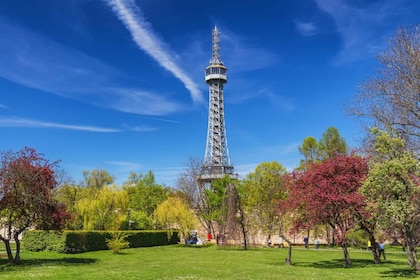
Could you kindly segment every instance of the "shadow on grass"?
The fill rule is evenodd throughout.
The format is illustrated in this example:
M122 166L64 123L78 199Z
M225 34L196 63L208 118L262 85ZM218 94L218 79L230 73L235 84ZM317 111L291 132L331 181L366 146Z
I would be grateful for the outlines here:
M343 259L333 259L333 260L314 262L300 262L294 263L295 266L310 267L322 269L328 269L341 268L345 267L345 260ZM363 268L369 266L375 266L373 260L361 259L351 259L352 263L352 268ZM388 266L391 265L401 265L402 262L394 261L387 261L382 264Z
M416 278L420 276L420 273L418 273L413 269L390 269L390 270L385 272L381 272L382 277L387 278Z
M20 264L16 265L9 263L7 258L5 259L0 259L0 272L4 271L5 269L9 270L12 268L20 269L19 268L36 266L49 265L72 266L86 265L96 263L98 259L92 258L81 258L63 257L65 258L51 259L28 259L30 260L24 259L21 260Z

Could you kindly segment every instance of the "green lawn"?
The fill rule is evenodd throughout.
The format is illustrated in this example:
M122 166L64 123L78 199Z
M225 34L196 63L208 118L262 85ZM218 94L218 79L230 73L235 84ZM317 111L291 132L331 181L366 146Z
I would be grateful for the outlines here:
M374 265L371 253L358 249L350 250L353 266L349 269L344 268L343 252L338 248L332 249L311 249L293 248L293 266L288 266L283 263L287 253L287 249L270 248L262 248L245 250L229 248L219 248L215 246L203 247L185 247L181 245L122 250L122 254L114 255L109 251L90 252L81 254L68 255L46 252L36 252L22 251L22 264L16 266L8 264L4 254L4 248L0 247L0 279L99 279L103 280L112 279L341 279L350 279L354 280L367 279L378 279L403 277L408 278L420 278L420 275L407 268L406 255L397 249L387 250L387 259L382 265Z

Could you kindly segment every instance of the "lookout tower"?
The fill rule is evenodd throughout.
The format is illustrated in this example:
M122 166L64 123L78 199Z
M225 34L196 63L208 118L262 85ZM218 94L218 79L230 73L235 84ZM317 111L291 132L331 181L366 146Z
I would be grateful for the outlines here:
M209 87L209 102L208 125L206 148L203 165L201 168L199 180L205 183L210 183L215 179L223 178L226 174L232 177L235 177L233 173L234 169L230 162L227 140L224 113L224 94L223 90L224 86L227 82L227 69L224 65L220 57L219 34L217 27L214 27L212 34L212 57L209 65L205 70L205 80Z

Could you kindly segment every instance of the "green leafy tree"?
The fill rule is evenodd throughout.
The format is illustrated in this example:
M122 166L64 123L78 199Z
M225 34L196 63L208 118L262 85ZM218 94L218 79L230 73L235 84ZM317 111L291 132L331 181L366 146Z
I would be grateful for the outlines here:
M318 154L320 159L323 160L328 159L333 157L337 154L347 154L347 145L344 138L340 136L338 129L334 127L329 127L323 134L321 138L318 143Z
M153 214L158 205L167 199L170 193L169 189L155 182L154 172L150 171L145 174L137 173L131 173L127 182L125 182L123 188L127 191L129 200L129 207L131 210L130 219L134 221L132 228L135 229L151 229L153 226Z
M304 158L305 159L301 160L301 164L302 168L304 168L309 165L315 162L319 159L319 148L317 140L314 137L310 136L306 138L305 138L301 146L298 147L299 151Z
M268 235L274 234L274 232L279 230L278 204L278 200L284 198L285 194L284 192L283 175L287 173L286 169L279 163L275 161L271 162L264 162L258 165L252 173L249 173L243 182L245 188L244 193L246 198L244 201L250 222L256 228L261 229Z
M107 172L106 170L99 168L98 168L91 171L85 170L83 172L84 180L83 184L86 188L94 190L98 190L104 187L113 183L114 181L114 177Z
M158 205L154 213L154 216L157 222L165 228L169 230L174 229L178 229L183 237L185 238L189 235L190 231L196 229L198 222L196 215L194 213L183 200L177 197L168 197L165 201Z
M99 230L110 229L117 230L120 226L121 220L121 216L127 213L128 205L128 199L127 192L115 186L105 186L95 192L94 195L81 199L76 203L75 207L80 215L83 219L83 228L86 230Z
M420 162L414 155L405 149L405 143L401 138L395 137L383 131L373 130L376 140L376 153L372 160L369 175L360 191L373 202L377 213L386 228L390 228L397 229L404 238L407 244L407 254L409 266L414 268L420 271L420 267L416 253L416 249L419 245L420 239Z

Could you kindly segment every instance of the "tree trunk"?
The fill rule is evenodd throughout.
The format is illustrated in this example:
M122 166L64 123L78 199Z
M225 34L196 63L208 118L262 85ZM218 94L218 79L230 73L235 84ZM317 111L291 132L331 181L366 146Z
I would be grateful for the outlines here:
M285 258L285 262L287 265L291 265L292 263L292 243L287 239L284 240L288 243L288 255L286 259Z
M20 262L20 249L21 245L20 241L17 234L16 236L15 234L14 238L16 245L16 250L15 257L13 263L15 264L19 264Z
M285 262L287 265L291 265L292 263L292 242L288 239L287 239L285 235L284 235L282 230L280 230L280 234L279 234L282 239L287 242L288 246L288 255L285 260Z
M13 263L14 260L10 244L10 240L4 239L2 237L2 240L5 245L6 253L7 251L8 261L11 263Z
M416 251L416 247L410 235L406 234L407 248L406 247L408 261L408 265L410 268L414 268L416 271L420 271L420 265L418 261Z
M346 243L342 243L342 247L345 259L345 263L347 268L351 268L352 267L352 263L350 257L347 247Z
M378 248L376 240L374 236L369 233L370 237L371 246L373 255L374 261L375 264L379 264L381 263L379 253L379 248Z

